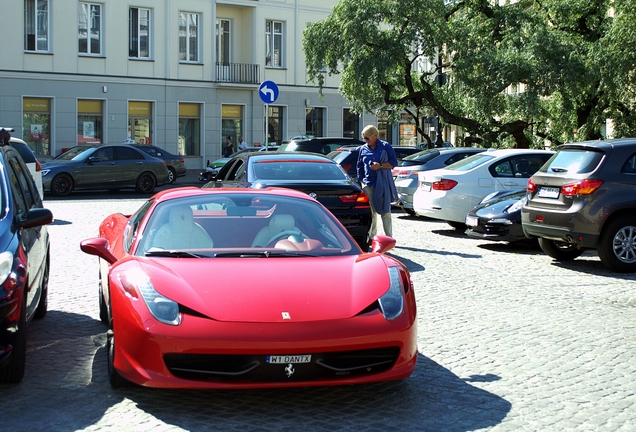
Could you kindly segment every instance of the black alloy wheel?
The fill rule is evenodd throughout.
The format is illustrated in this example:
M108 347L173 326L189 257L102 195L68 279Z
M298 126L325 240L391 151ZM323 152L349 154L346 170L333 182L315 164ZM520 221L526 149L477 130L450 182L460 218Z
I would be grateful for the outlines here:
M51 186L51 191L54 195L61 196L65 196L69 195L73 188L73 180L68 174L62 173L55 176L52 181Z
M114 388L120 388L129 386L130 382L121 376L114 366L115 358L115 341L114 332L111 327L107 332L106 348L107 358L108 375L110 384Z
M20 316L10 358L6 364L0 367L0 384L16 384L20 382L24 376L26 361L27 344L26 337L26 329L27 323L26 316L27 312L26 305L26 300L23 296L21 303L22 303Z
M152 173L148 172L143 172L138 178L136 184L136 191L139 193L149 194L153 192L157 184L156 178Z

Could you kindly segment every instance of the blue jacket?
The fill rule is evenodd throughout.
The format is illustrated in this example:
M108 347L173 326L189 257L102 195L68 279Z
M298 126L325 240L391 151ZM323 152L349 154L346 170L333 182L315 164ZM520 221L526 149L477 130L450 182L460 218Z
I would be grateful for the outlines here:
M382 169L375 171L369 167L372 162L390 163L393 167L397 166L397 158L394 150L388 142L378 139L373 150L366 144L360 147L357 165L357 175L363 185L375 188L373 196L373 204L375 209L379 214L390 212L391 206L391 202L397 200L397 192L390 169Z

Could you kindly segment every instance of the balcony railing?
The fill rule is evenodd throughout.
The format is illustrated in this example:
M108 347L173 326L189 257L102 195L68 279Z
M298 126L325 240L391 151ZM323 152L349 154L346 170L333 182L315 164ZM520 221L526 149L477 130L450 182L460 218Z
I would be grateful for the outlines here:
M260 83L259 74L259 65L255 64L229 63L216 63L216 76L218 82L241 83L244 84L256 84Z

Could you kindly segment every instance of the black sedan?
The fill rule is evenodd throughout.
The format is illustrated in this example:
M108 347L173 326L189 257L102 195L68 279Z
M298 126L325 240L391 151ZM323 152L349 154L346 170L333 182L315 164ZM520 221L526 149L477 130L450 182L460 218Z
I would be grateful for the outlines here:
M466 224L468 228L465 232L468 236L487 240L512 242L521 241L531 241L523 234L521 223L521 208L526 196L526 189L515 189L517 190L495 192L485 197L478 206L469 212L466 218Z
M159 147L145 144L135 144L131 146L144 152L149 155L163 160L166 164L169 172L168 179L168 183L173 184L178 177L182 177L186 175L186 168L183 156L173 154Z
M207 183L202 187L244 188L284 187L303 191L316 199L334 214L366 253L370 242L368 236L371 223L371 211L368 197L357 183L352 180L336 162L325 156L314 153L296 152L289 153L267 152L252 152L238 155L225 164L213 181Z
M47 312L47 298L50 256L48 231L45 225L51 223L53 219L51 211L44 208L35 183L20 155L0 136L0 199L3 204L0 210L0 384L20 382L24 375L27 352L27 324L34 318L42 318Z

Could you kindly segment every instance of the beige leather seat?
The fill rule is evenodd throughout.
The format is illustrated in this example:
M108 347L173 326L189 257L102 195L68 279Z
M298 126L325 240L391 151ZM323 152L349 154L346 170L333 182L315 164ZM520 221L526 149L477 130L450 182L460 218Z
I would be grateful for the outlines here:
M170 209L169 216L169 221L160 228L155 235L152 242L152 246L166 250L197 248L213 248L213 241L205 230L194 221L191 208L187 206L181 206Z
M302 235L301 231L295 226L295 221L292 215L286 214L277 214L272 216L268 226L262 228L257 234L252 244L252 247L265 247L276 238L283 239L290 235Z

